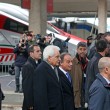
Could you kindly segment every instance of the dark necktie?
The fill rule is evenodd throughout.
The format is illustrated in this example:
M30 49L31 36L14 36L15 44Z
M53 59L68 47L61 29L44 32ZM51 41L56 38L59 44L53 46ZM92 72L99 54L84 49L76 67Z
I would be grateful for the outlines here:
M58 71L56 67L55 66L54 70L56 74L58 81L59 81Z
M71 77L69 73L67 71L66 76L68 79L71 84Z

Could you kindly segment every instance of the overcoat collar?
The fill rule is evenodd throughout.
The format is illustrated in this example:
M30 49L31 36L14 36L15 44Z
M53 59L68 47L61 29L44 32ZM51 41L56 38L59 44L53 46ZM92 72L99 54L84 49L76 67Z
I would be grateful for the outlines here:
M101 76L99 72L97 75L98 80L100 80L104 86L105 87L110 89L110 86L107 82L103 77L102 74Z
M58 83L58 79L56 74L54 70L50 64L45 61L41 61L49 68L49 73Z

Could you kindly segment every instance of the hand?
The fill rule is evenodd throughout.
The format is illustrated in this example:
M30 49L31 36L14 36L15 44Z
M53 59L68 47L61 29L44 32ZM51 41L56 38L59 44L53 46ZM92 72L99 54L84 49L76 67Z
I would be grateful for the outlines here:
M88 108L88 103L85 103L84 107L87 108Z
M18 46L21 47L21 43L20 42Z

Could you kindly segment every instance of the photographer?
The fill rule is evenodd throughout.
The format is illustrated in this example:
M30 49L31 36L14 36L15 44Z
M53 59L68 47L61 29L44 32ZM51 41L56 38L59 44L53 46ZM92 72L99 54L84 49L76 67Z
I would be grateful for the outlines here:
M40 46L42 53L44 49L44 48L49 45L50 45L51 39L52 39L52 35L50 34L46 35L48 36L43 36L43 37L39 34L37 34L36 39L36 43Z
M19 45L18 43L14 49L14 53L16 54L15 63L15 78L16 88L15 92L22 92L21 79L20 80L21 73L20 75L22 68L22 67L25 63L27 61L28 55L28 50L29 44L27 43L25 38L21 38L19 42Z
M31 45L35 44L37 42L35 40L33 31L27 31L29 32L25 32L27 39L28 44Z

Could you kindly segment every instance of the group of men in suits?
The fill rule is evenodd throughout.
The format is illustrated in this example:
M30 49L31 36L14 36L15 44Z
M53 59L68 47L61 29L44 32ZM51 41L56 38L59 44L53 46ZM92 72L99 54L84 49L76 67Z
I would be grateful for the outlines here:
M43 52L43 61L37 66L36 67L35 60L35 55L33 58L31 54L34 54L35 50L36 52L38 51L34 48L31 52L30 56L34 63L33 63L29 61L30 57L24 66L23 67L23 73L22 71L23 79L23 83L22 81L23 86L24 100L23 106L23 110L69 110L75 110L74 103L74 98L72 82L71 75L70 77L69 71L71 70L72 66L72 58L70 54L68 53L62 53L60 56L60 48L56 46L52 45L50 45L46 47ZM37 61L41 58L39 57L38 57ZM28 87L26 84L28 81ZM42 54L40 53L38 54L40 55ZM41 52L40 49L39 51ZM39 53L35 53L37 54Z
M72 71L73 67L73 61L74 61L72 57L69 53L64 53L60 54L60 48L54 45L50 45L45 48L43 52L43 60L39 61L41 58L41 51L39 45L33 45L29 47L29 54L30 56L27 61L23 67L22 74L23 78L22 82L23 86L24 99L23 104L23 109L21 110L81 110L86 109L81 107L77 108L76 109L75 102L75 96L73 86L74 86L73 82L75 81L71 80L77 77L72 78L72 72L71 74L68 72ZM96 80L92 85L89 92L89 103L88 110L108 110L109 108L110 98L109 100L110 94L110 86L107 85L110 81L110 63L105 61L110 61L110 58L106 58L104 57L100 60L99 61L98 66L100 74L97 75L97 79ZM79 42L80 46L78 47L84 47L85 49L85 44ZM95 100L97 100L96 103L95 102L94 104ZM102 105L99 107L100 103ZM78 55L77 58L79 58ZM100 108L102 107L103 109Z
M72 64L72 59L71 55L67 53L61 54L61 57L60 56L59 49L60 51L59 47L52 45L50 45L46 47L43 52L43 60L36 69L34 73L34 108L36 110L65 110L69 109L70 110L74 110L74 98L73 94L72 83L71 83L66 75L67 72L71 70ZM59 65L60 63L60 67L58 68L57 68ZM60 59L60 57L61 58L61 62Z

